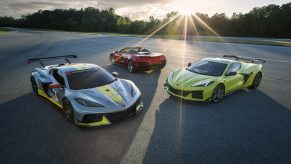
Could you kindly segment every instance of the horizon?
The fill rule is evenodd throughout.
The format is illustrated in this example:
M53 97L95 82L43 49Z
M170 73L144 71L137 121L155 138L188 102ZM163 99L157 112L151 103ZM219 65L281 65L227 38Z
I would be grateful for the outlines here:
M100 1L92 0L87 0L83 1L79 0L43 0L39 1L27 0L23 1L17 0L0 0L0 16L11 16L15 18L19 18L23 15L31 14L40 10L68 9L72 8L77 9L92 7L102 9L114 8L117 15L124 16L128 17L133 20L148 20L149 17L152 16L159 19L163 19L168 12L177 11L183 14L202 13L211 16L217 13L225 13L229 17L234 13L242 13L244 14L250 11L255 7L260 7L265 6L270 4L281 5L289 2L286 0L269 0L262 2L259 0L248 0L243 2L237 1L225 0L221 0L214 2L210 2L210 0L179 0L181 1L173 0L143 0L139 1L131 0L121 0L117 2L101 0Z

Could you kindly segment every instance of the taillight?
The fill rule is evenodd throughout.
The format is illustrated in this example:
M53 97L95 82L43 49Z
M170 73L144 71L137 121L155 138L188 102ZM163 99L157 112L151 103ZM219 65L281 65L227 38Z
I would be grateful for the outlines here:
M163 54L160 58L161 60L165 60L166 59L164 55Z

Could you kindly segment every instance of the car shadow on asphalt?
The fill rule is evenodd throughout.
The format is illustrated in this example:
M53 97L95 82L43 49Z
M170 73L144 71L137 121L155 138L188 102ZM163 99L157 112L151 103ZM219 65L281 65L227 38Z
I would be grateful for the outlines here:
M259 90L251 90L248 92L242 90L227 97L220 104L202 103L194 103L184 102L170 98L161 103L155 114L155 126L143 162L146 163L188 163L290 163L291 159L290 153L291 149L290 142L291 144L291 110L275 101L270 96Z
M109 66L105 68L109 71L118 71L120 74L120 78L126 77L126 79L132 80L138 87L143 95L148 95L142 98L144 105L144 110L137 115L123 119L120 122L107 126L92 128L80 128L68 122L59 108L45 99L34 95L31 92L4 103L0 105L1 118L0 121L0 145L2 148L0 156L0 163L31 163L97 163L119 163L131 144L143 119L144 116L148 109L157 88L160 71L157 71L150 74L133 74L114 66Z
M31 93L28 93L8 102L1 104L0 109L1 116L0 123L0 145L2 148L0 156L0 163L20 163L27 162L29 163L38 161L41 163L52 160L44 153L49 153L52 157L62 159L62 153L58 153L62 148L56 144L60 138L60 133L65 132L72 127L66 121L65 117L59 112L57 107L43 98L35 96Z

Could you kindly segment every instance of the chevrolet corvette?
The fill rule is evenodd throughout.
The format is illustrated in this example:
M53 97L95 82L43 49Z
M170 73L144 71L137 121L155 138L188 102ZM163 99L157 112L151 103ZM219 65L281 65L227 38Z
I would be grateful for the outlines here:
M125 67L129 70L128 71L132 73L140 70L141 71L147 71L153 69L159 69L165 67L166 63L166 59L164 55L159 53L154 53L142 47L127 47L117 51L111 53L109 58L111 63L114 64L120 65Z
M262 63L265 63L265 61L261 59L256 59L240 57L232 55L224 55L223 58L206 58L199 61L195 63L189 63L187 68L179 69L172 72L168 77L164 86L164 88L170 95L178 97L186 100L201 101L212 101L213 103L217 103L221 101L225 95L233 92L240 89L244 88L251 87L256 89L259 86L263 76L263 67Z
M117 73L115 72L111 74L97 65L84 63L72 63L67 59L72 58L78 58L74 55L68 55L66 56L60 56L28 59L27 63L36 62L40 62L42 66L41 68L34 68L30 79L33 92L36 95L40 95L56 105L63 111L68 121L69 121L76 125L85 127L107 125L127 116L136 114L143 109L143 103L141 100L141 94L139 90L133 82L129 80L117 78ZM64 59L69 63L44 66L43 62L47 60L51 60L54 59Z

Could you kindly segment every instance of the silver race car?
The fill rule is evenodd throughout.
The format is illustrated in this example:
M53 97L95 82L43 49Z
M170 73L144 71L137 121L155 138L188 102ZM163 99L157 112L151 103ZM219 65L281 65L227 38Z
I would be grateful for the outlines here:
M42 96L61 108L68 120L78 126L96 126L107 125L120 119L137 113L143 109L143 103L141 100L141 94L139 90L133 82L129 80L117 78L117 73L115 72L111 74L99 66L92 64L81 63L75 64L70 62L68 58L78 58L74 55L68 55L66 56L62 56L28 59L27 63L38 62L43 66L40 68L35 68L32 72L31 81L32 89L34 94ZM63 58L69 63L65 64L51 65L45 66L42 61L56 59L62 59Z

